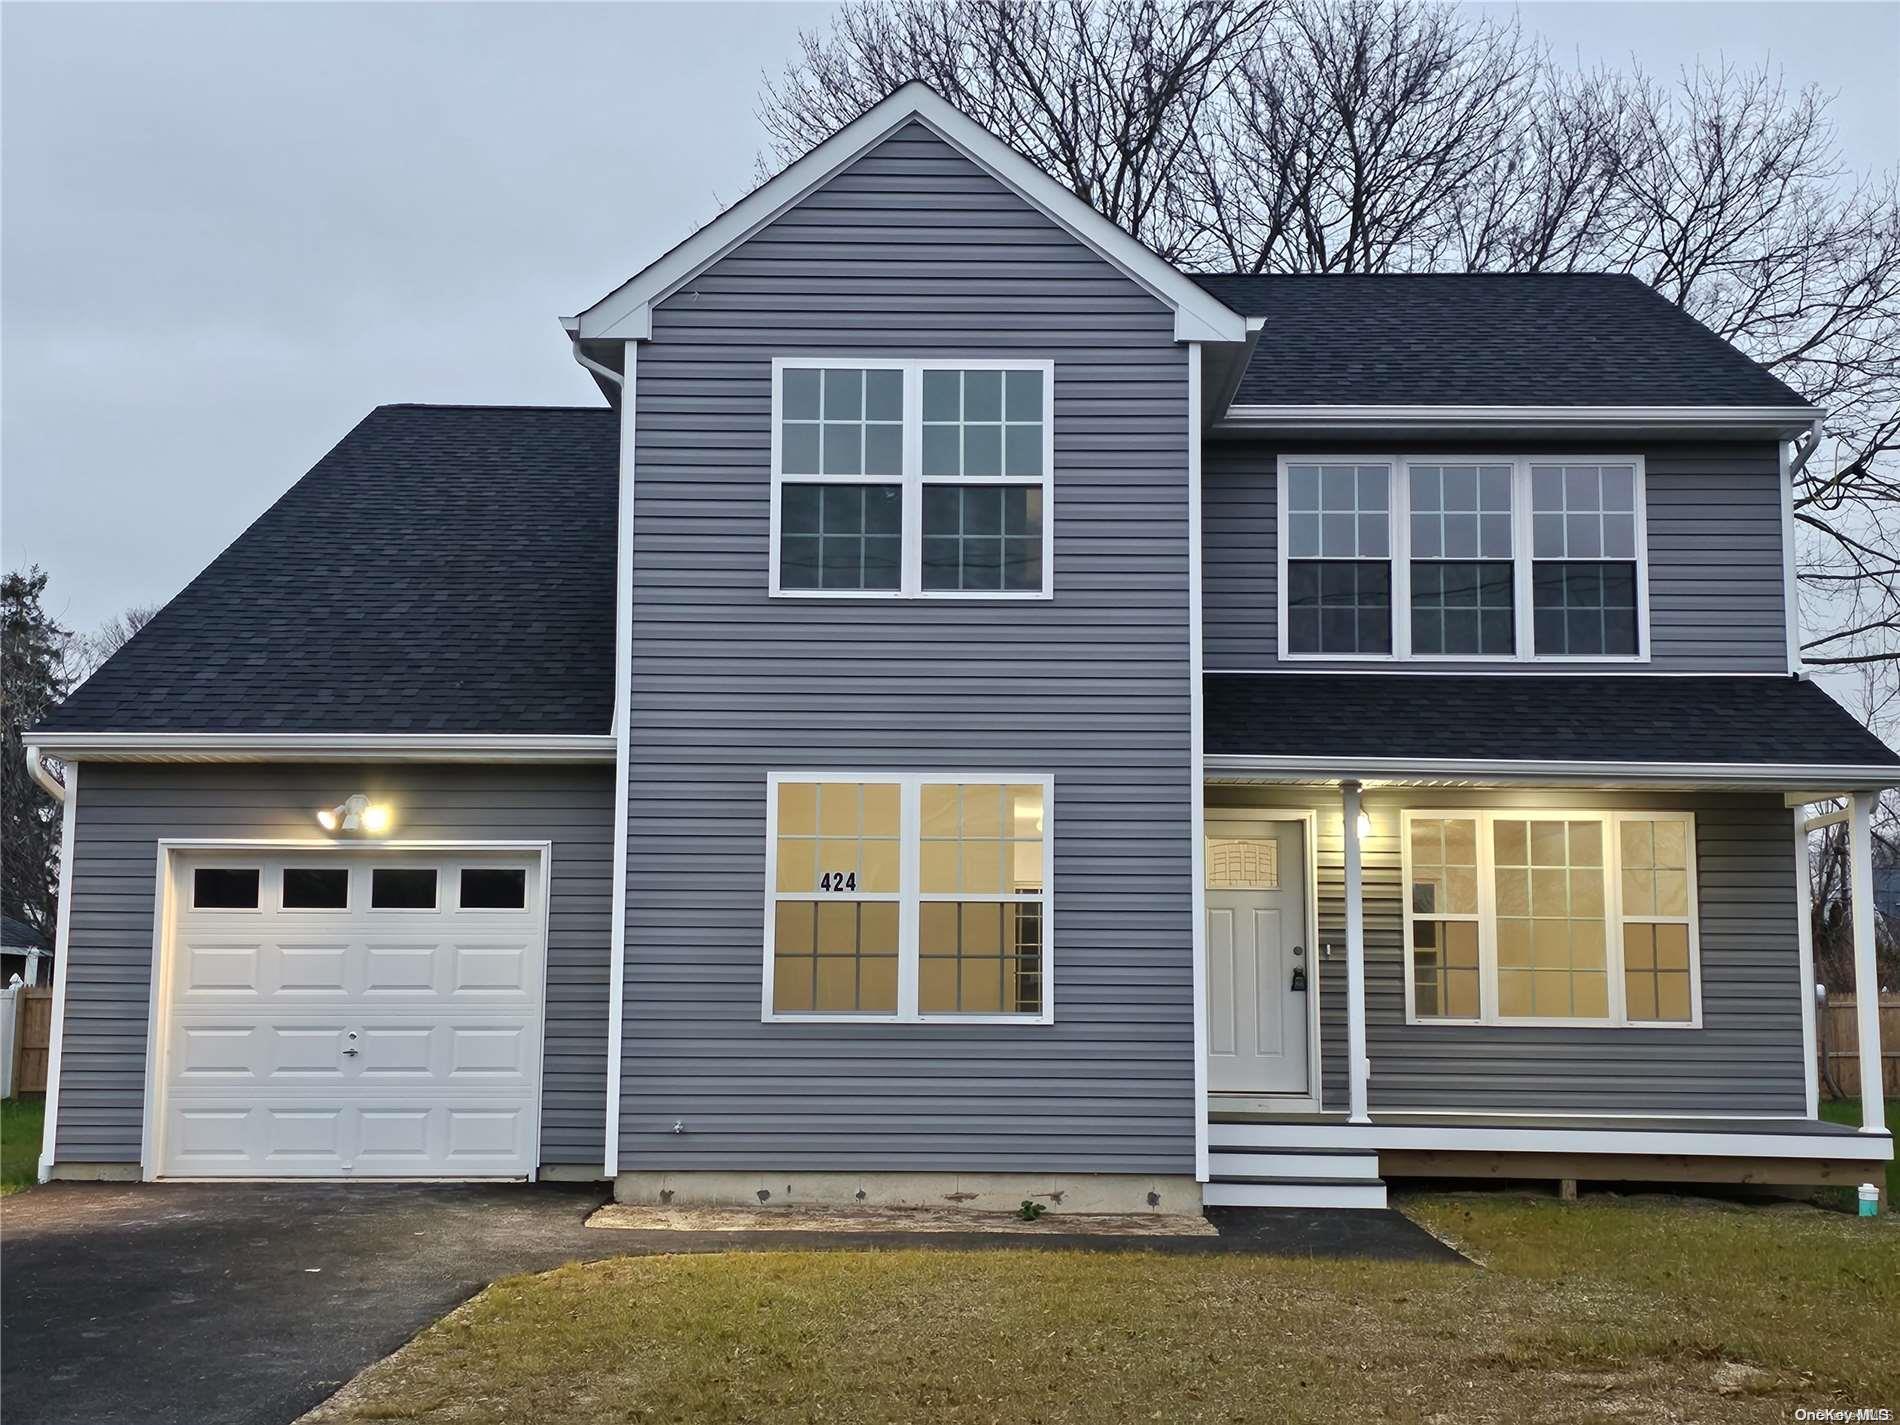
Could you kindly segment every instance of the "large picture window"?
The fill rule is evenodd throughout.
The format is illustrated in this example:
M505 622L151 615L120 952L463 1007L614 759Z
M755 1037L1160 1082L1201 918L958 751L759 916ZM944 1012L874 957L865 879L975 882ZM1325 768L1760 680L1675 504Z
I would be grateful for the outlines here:
M1287 659L1545 660L1633 660L1647 658L1643 465L1638 457L1586 459L1359 457L1282 457L1279 466L1280 654Z
M1407 1018L1414 1023L1693 1025L1699 1023L1693 815L1679 812L1409 811L1403 815Z
M764 1011L767 1018L1049 1021L1050 822L1053 782L1045 776L814 776L775 774L768 782L769 872Z
M1052 592L1053 364L1039 361L877 361L783 357L774 363L774 394L771 593L786 596L1037 598Z

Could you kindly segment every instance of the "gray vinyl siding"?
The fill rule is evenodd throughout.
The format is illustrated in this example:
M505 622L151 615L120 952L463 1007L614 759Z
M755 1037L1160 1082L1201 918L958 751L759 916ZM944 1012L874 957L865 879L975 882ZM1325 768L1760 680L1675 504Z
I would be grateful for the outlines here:
M603 1152L612 863L613 775L608 767L144 765L88 763L79 774L56 1162L136 1163L141 1143L158 840L162 838L309 838L319 835L311 811L359 790L395 805L402 839L548 840L552 845L542 1119L543 1163L599 1163Z
M1805 1106L1792 822L1779 797L1566 791L1509 793L1446 792L1367 792L1372 831L1364 850L1369 1107L1380 1110L1701 1115L1802 1114ZM1467 809L1498 806L1681 809L1696 813L1702 1024L1699 1028L1596 1028L1412 1025L1405 1024L1399 810L1431 806ZM1209 805L1273 804L1317 807L1319 933L1324 1107L1343 1110L1348 1096L1342 823L1337 794L1213 788Z
M638 366L626 1002L620 1167L667 1168L1191 1171L1193 1162L1186 357L1165 307L922 127L908 126L660 304ZM1055 777L1053 1026L763 1024L761 1020L766 772L796 769L1049 772ZM1054 598L1048 601L804 600L767 597L771 358L829 353L1043 358L1055 362Z
M1779 461L1773 444L1656 443L1636 448L1626 441L1597 446L1604 454L1643 454L1646 468L1651 661L1601 665L1619 672L1786 673ZM1277 649L1277 457L1300 449L1252 439L1208 443L1204 457L1204 547L1205 665L1209 671L1378 667L1378 662L1279 661ZM1462 441L1437 447L1406 442L1401 453L1538 454L1537 444ZM1455 673L1462 666L1509 672L1550 671L1533 660L1462 665L1457 660L1432 660L1411 666ZM1540 448L1554 454L1588 453L1575 442ZM1394 454L1394 445L1361 446L1368 454ZM1584 671L1594 665L1564 661L1563 671Z

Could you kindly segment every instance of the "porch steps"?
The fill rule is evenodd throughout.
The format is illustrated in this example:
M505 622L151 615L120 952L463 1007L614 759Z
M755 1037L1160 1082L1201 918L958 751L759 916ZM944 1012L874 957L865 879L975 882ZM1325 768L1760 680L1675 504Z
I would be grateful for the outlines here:
M1386 1187L1379 1174L1377 1153L1373 1150L1328 1148L1322 1149L1229 1147L1223 1144L1217 1127L1209 1157L1210 1180L1203 1188L1203 1202L1209 1206L1304 1207L1381 1209L1387 1206Z

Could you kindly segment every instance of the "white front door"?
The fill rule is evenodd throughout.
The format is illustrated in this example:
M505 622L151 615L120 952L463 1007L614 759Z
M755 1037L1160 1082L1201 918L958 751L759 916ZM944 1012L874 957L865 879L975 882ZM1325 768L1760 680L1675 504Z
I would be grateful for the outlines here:
M529 1176L537 1163L544 947L541 856L536 852L315 850L193 852L175 855L163 1016L164 1056L157 1113L159 1174L192 1177Z
M1309 1089L1309 1003L1314 966L1306 923L1306 860L1303 823L1295 821L1229 821L1210 819L1207 826L1206 881L1209 1086L1212 1091L1259 1094L1306 1094Z

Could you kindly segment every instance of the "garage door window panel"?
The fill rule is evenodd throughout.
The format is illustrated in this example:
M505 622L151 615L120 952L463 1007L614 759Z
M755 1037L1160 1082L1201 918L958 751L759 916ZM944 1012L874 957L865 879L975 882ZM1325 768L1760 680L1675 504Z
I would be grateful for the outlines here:
M259 909L260 869L252 867L199 867L194 870L192 881L192 908L198 910L254 910Z
M372 870L371 908L378 910L405 910L434 911L437 906L437 872L435 868L399 868L377 867Z
M465 910L520 910L526 906L526 870L518 868L465 867L460 870L459 907Z
M311 911L348 909L350 873L348 867L285 867L282 876L282 904L285 910Z

